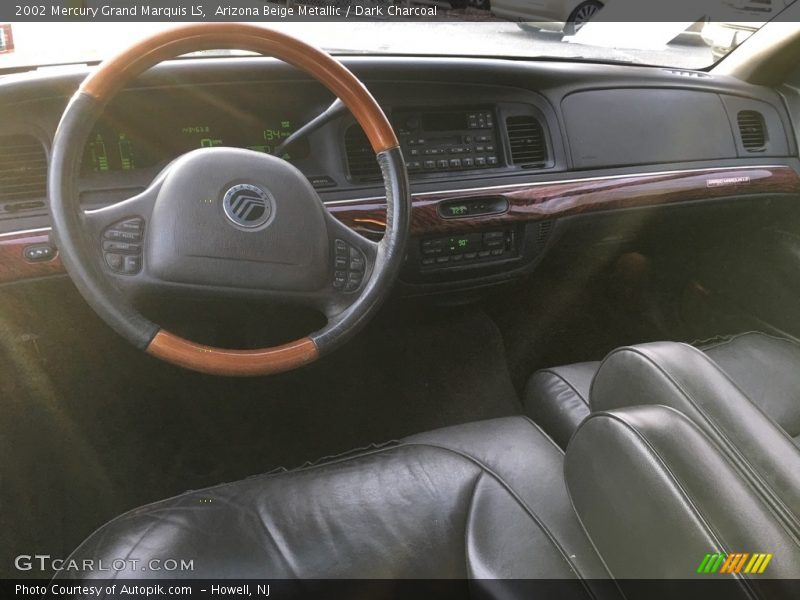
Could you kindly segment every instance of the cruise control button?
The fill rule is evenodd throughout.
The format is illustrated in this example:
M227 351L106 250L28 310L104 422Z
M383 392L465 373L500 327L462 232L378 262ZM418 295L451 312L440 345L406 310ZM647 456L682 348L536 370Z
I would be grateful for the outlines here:
M109 241L103 241L103 250L107 252L131 254L136 254L142 251L140 245L125 242Z
M113 253L106 253L105 258L106 262L110 268L116 271L120 271L123 269L124 261L124 256L119 254Z
M141 231L133 231L117 229L111 229L104 232L104 237L107 239L126 242L140 242L142 236Z
M114 229L120 230L124 230L138 232L142 232L144 224L143 219L137 218L133 218L121 222L115 225Z
M141 267L141 257L136 255L128 255L124 257L123 271L127 274L133 274L138 273Z
M349 265L349 269L355 271L363 271L365 268L365 262L363 258L359 256L360 257L355 257L351 258Z
M334 265L336 269L346 269L348 264L348 261L346 256L336 256Z

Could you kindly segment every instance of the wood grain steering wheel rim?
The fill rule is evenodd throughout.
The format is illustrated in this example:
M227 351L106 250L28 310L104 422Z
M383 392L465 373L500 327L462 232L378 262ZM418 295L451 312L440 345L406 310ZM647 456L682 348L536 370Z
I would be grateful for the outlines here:
M240 376L268 375L293 369L311 362L338 346L355 333L374 313L385 297L399 270L408 233L410 206L406 171L396 136L387 118L368 90L347 68L327 54L292 37L263 27L245 24L206 23L181 26L149 37L101 64L82 84L71 100L63 116L54 140L50 173L51 215L56 242L67 270L83 296L103 319L135 345L161 360L193 370L217 375ZM343 101L365 132L380 164L387 193L387 228L383 241L376 246L376 256L369 280L355 302L320 331L281 346L250 350L225 349L196 343L164 330L149 321L125 302L121 293L109 280L92 247L94 242L85 230L79 203L77 183L82 148L104 106L134 78L161 62L192 52L213 49L230 49L251 51L280 59L307 72Z

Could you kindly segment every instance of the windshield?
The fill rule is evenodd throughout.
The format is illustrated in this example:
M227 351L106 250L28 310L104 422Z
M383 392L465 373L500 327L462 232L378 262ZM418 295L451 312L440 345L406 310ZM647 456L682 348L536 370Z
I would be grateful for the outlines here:
M567 10L577 2L544 1L551 8L533 10L528 0L453 0L452 5L467 5L462 8L442 8L435 22L415 20L350 20L346 22L271 22L262 24L293 35L336 54L379 54L545 58L616 62L698 69L710 66L744 41L764 23L753 20L753 13L743 13L742 20L727 22L700 20L679 22L608 22L588 13L576 15ZM165 22L14 22L0 25L0 69L97 62L112 55L138 39L176 24ZM591 0L580 5L594 7L597 2ZM218 55L232 52L212 51L204 54Z

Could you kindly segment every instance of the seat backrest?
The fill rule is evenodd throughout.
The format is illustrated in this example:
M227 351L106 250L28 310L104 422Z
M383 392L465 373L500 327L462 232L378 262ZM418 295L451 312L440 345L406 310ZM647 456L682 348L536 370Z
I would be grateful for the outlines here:
M590 414L573 436L565 456L565 478L572 503L587 533L615 577L623 579L684 579L697 578L718 581L729 578L735 585L725 588L728 594L721 595L718 588L709 597L795 598L800 570L800 545L732 462L698 426L677 410L662 406L637 406ZM767 570L754 569L759 554L771 554ZM707 570L706 554L715 556L715 565Z
M603 411L638 405L662 405L674 408L688 417L715 443L753 488L760 493L771 510L781 518L788 530L800 541L800 450L789 435L751 401L720 367L701 351L686 344L670 342L656 342L618 349L607 356L594 378L590 394L590 404L593 411Z

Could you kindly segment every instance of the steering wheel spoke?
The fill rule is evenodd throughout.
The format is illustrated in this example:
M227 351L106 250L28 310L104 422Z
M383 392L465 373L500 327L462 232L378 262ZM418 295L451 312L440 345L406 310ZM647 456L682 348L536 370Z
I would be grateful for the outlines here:
M368 281L374 268L379 248L378 244L363 237L326 212L326 221L331 248L331 281L323 310L328 318L334 317L353 302Z
M86 230L102 258L104 268L111 274L130 277L140 274L143 269L144 248L146 232L155 201L161 184L156 182L143 192L124 201L98 209L83 212L82 216Z

